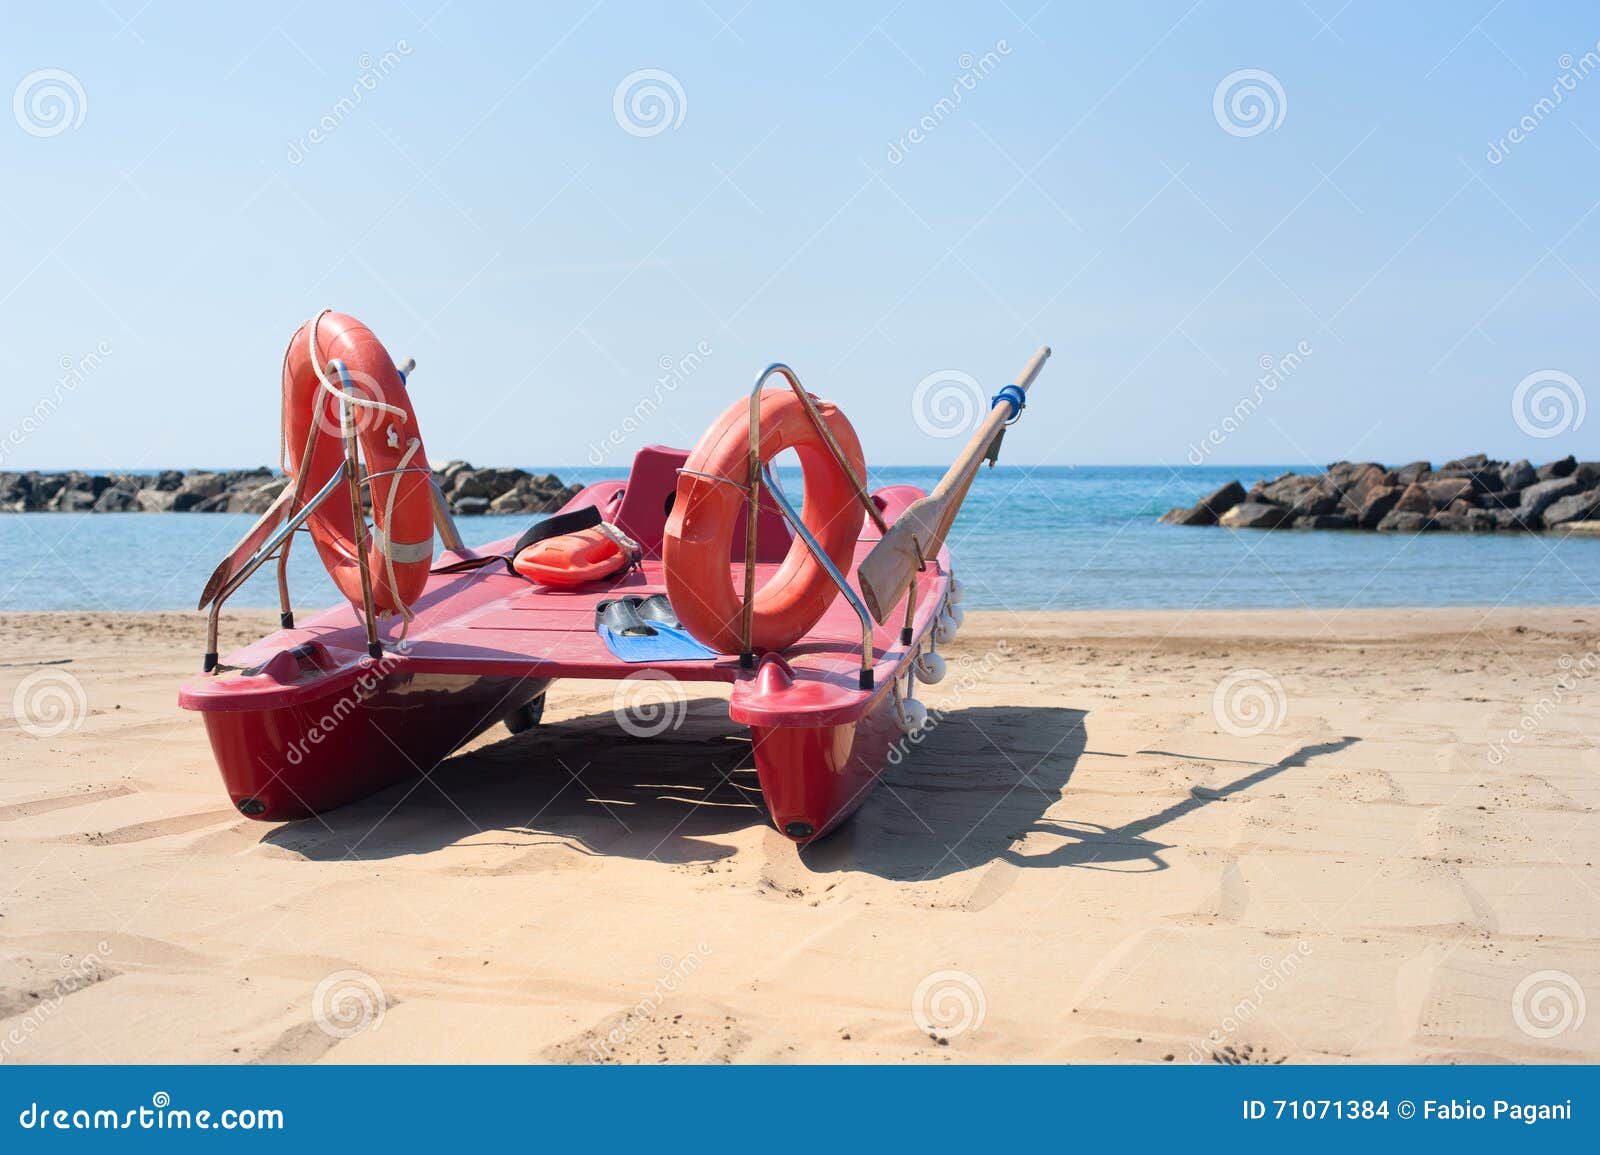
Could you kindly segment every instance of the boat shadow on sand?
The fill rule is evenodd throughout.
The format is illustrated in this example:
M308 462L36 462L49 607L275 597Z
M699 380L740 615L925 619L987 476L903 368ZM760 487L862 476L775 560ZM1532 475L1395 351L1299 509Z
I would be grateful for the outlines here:
M262 841L312 861L373 860L437 852L482 853L497 847L519 851L503 865L509 871L538 868L527 855L546 860L553 845L584 856L637 858L672 865L716 862L737 852L727 835L765 827L745 728L728 720L725 700L704 697L686 703L679 723L649 737L626 733L609 710L554 722L447 757L431 773L338 810L277 826ZM985 706L952 711L888 766L877 789L839 830L800 852L801 863L814 872L861 871L898 881L937 878L999 859L1027 868L1087 867L1165 869L1158 853L1167 846L1145 835L1211 800L1197 795L1116 829L1051 817L1084 751L1084 711L1057 707ZM1353 739L1303 749L1214 792L1220 798ZM1052 835L1062 843L1040 853L1018 853L1017 842L1032 833Z

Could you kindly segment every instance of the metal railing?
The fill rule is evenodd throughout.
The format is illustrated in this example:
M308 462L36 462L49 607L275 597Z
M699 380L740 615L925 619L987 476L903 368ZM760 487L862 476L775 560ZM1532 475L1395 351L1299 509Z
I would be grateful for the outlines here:
M874 650L872 642L872 620L860 596L804 524L798 511L790 504L761 459L760 398L767 380L776 374L785 378L836 464L851 485L852 492L881 534L887 530L887 523L865 488L864 480L856 475L832 431L826 426L812 399L788 365L774 362L760 374L750 393L746 539L743 601L741 617L741 668L754 668L752 636L755 594L755 563L760 495L763 482L772 494L785 519L854 608L862 622L862 651L859 684L863 690L874 688ZM910 627L909 599L905 638Z
M426 465L361 476L357 433L355 387L343 362L335 359L328 364L341 381L341 436L344 456L338 468L309 500L301 501L320 428L318 420L312 419L297 474L286 502L275 502L214 572L200 600L200 609L210 606L203 671L210 673L218 668L220 616L224 603L265 563L276 556L281 625L293 629L294 621L287 580L287 561L294 534L343 484L350 500L362 599L361 612L370 657L382 657L382 643L378 635L367 546L367 530L362 491L378 478L409 472L427 474L434 525L446 549L460 551L464 544L443 495ZM416 366L410 358L398 370L403 384ZM238 556L248 544L251 552L241 560Z

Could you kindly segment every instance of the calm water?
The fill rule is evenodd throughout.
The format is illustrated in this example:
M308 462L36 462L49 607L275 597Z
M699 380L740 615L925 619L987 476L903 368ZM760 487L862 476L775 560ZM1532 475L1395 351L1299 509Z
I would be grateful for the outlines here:
M1154 518L1173 505L1188 504L1234 476L1247 484L1284 468L1000 467L979 474L951 537L957 571L969 583L969 606L1059 609L1541 604L1593 604L1600 599L1600 538L1560 540L1548 536L1427 534L1412 540L1389 534L1289 531L1238 533L1157 525ZM254 520L250 515L192 514L0 514L0 610L127 610L192 608L208 573ZM291 554L292 591L298 608L329 605L337 596L304 538ZM534 519L519 515L462 519L461 528L470 545L518 533ZM266 567L229 604L273 608L277 597L271 567ZM905 482L929 488L941 473L938 468L896 467L874 472L872 486ZM798 477L785 477L794 493Z

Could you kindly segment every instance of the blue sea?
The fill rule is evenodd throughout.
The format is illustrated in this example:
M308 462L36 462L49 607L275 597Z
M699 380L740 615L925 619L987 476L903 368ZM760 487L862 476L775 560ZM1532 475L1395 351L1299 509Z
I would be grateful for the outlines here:
M950 539L957 572L968 583L970 608L1053 609L1198 609L1287 607L1592 604L1600 600L1600 539L1520 534L1427 534L1416 537L1344 531L1239 532L1159 525L1155 519L1170 507L1189 504L1234 477L1246 484L1284 472L1285 467L1000 467L979 473ZM0 514L0 610L139 610L192 609L211 570L255 519L249 514ZM291 590L301 610L331 604L337 596L304 538L291 553ZM460 519L468 544L479 544L519 533L536 518L518 515ZM888 467L873 472L871 487L905 482L930 489L943 470L931 467ZM268 565L229 604L275 608L276 585ZM597 472L562 479L585 483L618 474ZM785 471L786 488L797 493L799 476Z

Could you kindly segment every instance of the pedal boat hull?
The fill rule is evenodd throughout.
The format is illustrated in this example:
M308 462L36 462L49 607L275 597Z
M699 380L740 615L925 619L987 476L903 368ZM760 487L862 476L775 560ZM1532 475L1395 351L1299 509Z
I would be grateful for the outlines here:
M408 782L420 783L444 758L500 721L511 719L562 678L617 680L640 676L729 683L729 718L750 728L754 762L765 805L777 829L802 845L829 832L860 806L875 785L901 735L893 688L936 625L950 582L950 557L943 549L919 576L909 643L902 638L903 617L873 631L874 688L859 688L861 634L858 619L841 598L801 642L745 671L733 655L688 662L623 664L608 652L592 627L595 602L622 594L664 591L659 559L619 578L566 591L539 588L495 565L474 572L431 576L404 643L396 638L398 621L386 622L383 656L369 658L358 613L348 605L338 606L226 655L217 673L197 677L180 690L179 705L201 713L228 795L243 816L279 822L320 813ZM564 508L615 506L623 483L605 482L584 489ZM873 495L889 522L922 492L912 486L892 486ZM778 564L758 559L758 581L765 581ZM875 536L857 542L857 562L875 543ZM480 554L501 552L510 540L481 546Z

